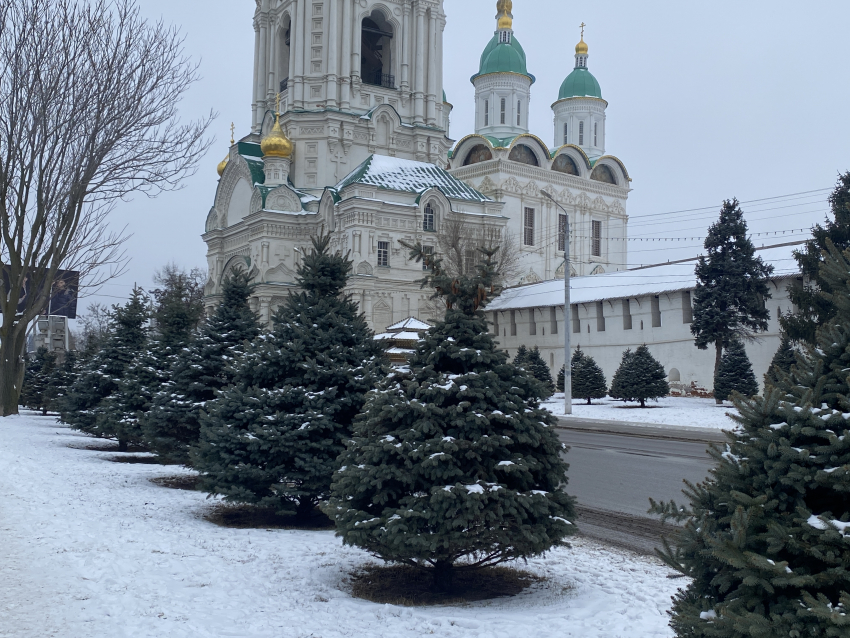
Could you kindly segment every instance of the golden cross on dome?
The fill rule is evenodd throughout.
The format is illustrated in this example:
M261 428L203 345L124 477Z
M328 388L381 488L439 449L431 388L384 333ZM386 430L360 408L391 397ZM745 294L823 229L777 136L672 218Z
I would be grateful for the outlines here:
M235 132L235 124L232 122L230 127L231 131L231 140L230 142L232 146L235 142L234 136Z
M583 21L580 26L581 30L581 38L583 39L584 32L586 25Z

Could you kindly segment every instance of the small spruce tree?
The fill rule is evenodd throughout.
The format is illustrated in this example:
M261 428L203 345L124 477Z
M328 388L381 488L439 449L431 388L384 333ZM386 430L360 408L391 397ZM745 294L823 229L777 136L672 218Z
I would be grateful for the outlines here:
M237 362L233 384L208 405L208 415L203 415L200 441L192 463L201 474L201 488L231 501L247 503L295 514L299 521L306 522L319 502L327 498L337 460L351 434L352 423L383 371L384 351L351 298L343 292L353 269L347 256L330 252L330 233L312 238L313 249L298 268L296 280L302 292L290 295L274 316L273 333L260 336Z
M816 344L804 348L782 387L768 387L764 397L736 398L738 430L727 432L727 445L710 451L717 464L709 479L697 485L689 484L685 493L688 505L652 502L652 512L685 525L661 554L668 565L690 579L674 598L670 624L679 638L843 637L850 633L850 552L847 545L850 526L850 427L845 417L850 411L850 255L828 245L829 251L822 275L833 291L834 319L818 329Z
M445 318L428 331L410 359L409 372L395 372L370 393L334 479L332 495L325 509L346 544L356 545L388 561L432 569L434 589L450 591L455 571L480 569L507 561L537 555L559 545L575 531L573 501L564 491L567 466L561 456L564 450L554 430L555 418L540 407L541 385L526 368L517 367L495 343L482 310L490 296L496 295L494 249L481 250L488 258L475 275L453 278L442 271L440 259L413 246L411 257L432 268L422 285L431 285L447 307Z
M572 390L572 394L574 398L586 399L588 405L592 405L592 399L599 399L607 397L607 383L603 372L593 358L586 354L578 347L571 358Z
M620 368L615 375L611 396L622 400L639 402L642 408L646 408L646 401L667 396L670 391L664 368L651 354L646 345L642 345L632 353L625 351Z
M523 344L521 344L518 349L513 361L516 366L526 366L528 362L529 352L528 348Z
M724 401L728 400L734 391L746 397L751 397L758 394L758 385L750 362L747 355L744 344L737 339L731 342L723 356L718 374L714 381L715 398Z
M528 351L524 365L529 371L543 386L543 394L544 398L550 397L555 391L550 369L539 352L539 348L536 346Z
M790 374L792 366L796 364L796 354L789 336L783 333L779 347L773 358L764 378L765 387L769 385L776 387L779 385L782 375Z
M222 300L213 314L204 321L199 335L185 348L178 352L170 377L163 382L144 421L144 438L146 446L166 458L184 463L189 463L191 448L197 445L200 435L200 418L208 403L232 383L234 372L230 365L239 359L247 347L260 333L259 319L247 303L253 289L247 273L240 269L224 279L222 290Z
M558 372L556 384L557 389L561 392L565 392L565 366L561 366L563 367Z
M100 339L99 348L87 361L64 401L61 420L73 428L98 437L118 437L120 451L127 450L128 442L105 416L106 400L117 392L128 366L140 356L147 340L147 323L149 316L146 297L141 289L135 287L129 300L123 307L114 306L111 314L109 335Z
M33 410L41 410L43 414L47 415L48 403L47 389L50 379L56 367L56 353L48 350L45 346L40 346L34 356L27 361L20 399L21 404Z
M73 350L69 350L64 353L64 357L61 364L57 365L49 379L45 395L47 409L61 413L64 409L64 402L70 390L79 374L79 360L77 352Z
M691 328L697 348L705 350L713 343L715 350L714 376L718 375L723 350L736 339L767 330L769 314L763 300L771 298L767 282L774 266L765 264L755 253L755 247L748 236L747 225L737 199L724 201L718 221L710 226L704 246L708 255L700 257L695 270L697 281L694 299L694 318Z

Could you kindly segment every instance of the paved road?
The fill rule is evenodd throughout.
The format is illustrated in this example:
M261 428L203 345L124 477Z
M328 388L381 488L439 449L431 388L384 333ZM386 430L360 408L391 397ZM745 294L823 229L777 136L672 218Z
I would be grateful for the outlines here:
M706 478L713 462L706 452L710 439L718 440L717 434L704 434L705 441L699 443L700 433L691 433L684 437L692 440L669 440L663 431L649 437L646 428L617 426L616 432L599 431L598 427L581 429L559 429L559 436L571 449L566 457L570 465L568 492L577 497L579 506L579 528L587 535L643 552L650 552L659 544L664 528L648 516L649 499L683 501L683 479L698 482ZM581 422L571 421L569 426L583 428ZM673 436L680 437L681 433L672 432Z

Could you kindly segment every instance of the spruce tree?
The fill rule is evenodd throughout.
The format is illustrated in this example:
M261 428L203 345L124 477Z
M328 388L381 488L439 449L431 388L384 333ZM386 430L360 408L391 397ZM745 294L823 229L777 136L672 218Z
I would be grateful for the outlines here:
M565 392L565 366L561 366L563 367L558 372L556 384L557 390L561 392Z
M128 365L117 390L105 403L100 418L103 428L116 431L119 439L134 444L145 445L144 423L155 396L171 378L171 372L178 355L190 344L195 328L203 313L203 305L197 293L197 282L195 277L172 266L166 266L154 279L163 286L151 292L154 298L153 327L145 347L139 356Z
M529 352L528 348L523 344L521 344L518 349L513 362L517 366L526 366L528 362Z
M850 171L838 177L836 186L829 198L832 219L826 219L824 225L817 224L812 230L812 238L807 241L803 249L794 252L794 256L801 270L803 277L803 281L793 281L789 289L789 297L795 308L795 312L784 315L780 320L783 332L794 342L814 343L817 326L827 323L836 313L835 305L829 296L832 292L827 281L821 275L820 269L823 262L823 255L828 246L827 239L841 251L850 247Z
M739 339L732 341L723 356L718 374L714 381L715 398L724 401L728 400L734 391L746 397L751 397L757 394L759 389L752 367L747 355L744 345Z
M46 398L46 408L61 413L64 409L64 402L79 374L79 360L77 352L73 350L65 351L61 364L57 365L50 377L45 394Z
M47 415L47 402L48 398L46 394L49 381L56 367L56 352L48 351L47 347L42 346L37 349L34 356L27 361L20 399L20 403L26 407L35 410L41 410L43 414Z
M663 367L651 354L646 345L642 345L632 353L627 350L624 354L620 369L616 373L612 385L611 396L622 400L639 402L642 408L646 408L646 400L668 396L670 389L666 379L667 376Z
M791 367L796 364L796 355L789 336L783 333L780 344L764 377L765 386L770 385L774 387L778 385L783 374L786 375L791 372Z
M770 298L767 282L774 266L764 264L760 257L755 257L755 247L747 236L747 225L737 199L724 201L719 220L710 226L704 246L708 255L700 257L696 267L697 284L694 299L694 320L691 326L697 348L705 350L713 343L715 348L715 378L719 370L723 349L729 346L734 339L767 330L769 315L763 300Z
M710 450L717 465L708 480L685 490L688 505L651 503L653 512L684 523L684 529L673 538L676 549L667 544L661 556L673 568L692 580L676 594L671 612L671 625L679 637L770 638L782 636L844 637L850 633L850 554L847 543L850 529L850 429L846 416L850 411L850 256L832 248L824 264L823 280L829 283L836 312L832 320L818 329L816 344L805 348L780 388L769 387L764 397L736 399L738 430L726 433L726 446Z
M199 448L193 456L193 465L201 474L201 488L230 501L248 503L296 514L300 521L306 521L319 502L327 498L337 459L351 435L353 421L383 372L384 352L351 297L343 292L352 272L352 263L347 256L330 253L330 234L312 238L313 249L297 270L298 294L291 293L274 317L273 331L255 341L237 363L233 385L208 404L208 415L203 415Z
M543 394L544 398L549 398L555 391L554 385L549 367L545 362L536 345L534 348L528 351L524 365L531 373L543 386Z
M432 268L422 285L431 285L447 307L445 318L427 332L410 358L409 372L394 372L370 394L334 479L332 495L325 509L346 544L358 546L387 561L433 569L433 586L440 591L450 590L456 570L480 569L509 560L534 556L559 545L575 531L573 499L564 492L567 466L560 455L565 451L554 430L555 418L540 407L541 385L528 370L508 361L506 353L498 349L482 311L488 299L499 292L494 283L496 269L492 259L496 250L486 249L487 261L478 267L478 274L453 278L442 271L440 259L413 246L411 256Z
M234 372L230 365L240 358L246 348L260 333L258 318L247 303L253 288L247 273L240 269L224 279L222 290L222 300L212 315L206 319L197 338L178 353L170 375L153 399L153 404L144 421L143 425L145 445L163 457L185 463L189 462L190 449L197 445L200 435L200 417L209 402L216 398L217 394L232 383Z
M585 354L581 349L577 348L571 360L572 388L572 394L574 398L586 399L588 405L592 405L592 399L599 399L607 397L607 383L603 372L593 358Z
M134 288L129 301L122 307L114 306L112 310L110 334L101 340L98 351L85 363L64 402L60 419L75 429L100 437L119 437L119 450L126 451L128 441L121 438L120 433L105 416L106 400L117 392L128 366L141 355L147 340L147 323L149 316L147 308L147 298L141 289Z

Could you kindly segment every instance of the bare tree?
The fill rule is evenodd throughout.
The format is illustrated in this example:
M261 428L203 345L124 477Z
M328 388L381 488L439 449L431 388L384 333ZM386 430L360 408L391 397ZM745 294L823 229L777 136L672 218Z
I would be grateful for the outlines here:
M461 219L447 219L441 223L437 235L439 256L443 259L442 267L452 277L474 274L477 266L485 261L485 255L481 252L482 248L498 248L497 257L497 285L502 286L510 285L518 275L520 254L518 244L514 235L508 230L489 225L482 226L468 223Z
M100 303L90 303L85 313L77 317L80 326L76 344L78 350L91 352L98 348L103 342L106 336L110 334L112 316L108 307Z
M183 95L197 79L197 66L183 53L184 38L176 28L142 20L135 0L18 0L0 3L0 252L0 414L15 414L24 370L21 357L29 324L45 309L58 270L79 271L83 285L96 286L119 273L125 262L122 246L126 235L108 228L108 216L117 202L139 192L154 196L163 190L179 188L183 178L193 173L210 142L205 135L213 114L193 123L181 124L176 110Z

